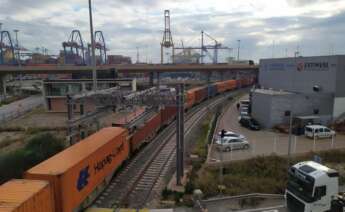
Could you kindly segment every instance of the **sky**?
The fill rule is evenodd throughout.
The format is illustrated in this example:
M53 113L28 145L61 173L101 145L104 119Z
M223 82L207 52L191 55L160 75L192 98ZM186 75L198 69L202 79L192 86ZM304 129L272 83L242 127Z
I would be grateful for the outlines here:
M133 61L136 61L137 46L139 50L141 62L151 62L158 63L160 59L160 43L163 37L164 23L164 9L170 10L172 35L175 46L181 46L182 41L185 46L200 46L200 33L202 29L215 38L224 46L231 47L234 51L226 50L221 51L221 60L227 57L237 57L238 40L240 40L240 59L249 59L257 61L262 58L293 56L297 50L301 56L325 55L334 54L345 54L345 0L339 0L181 0L92 0L94 28L103 32L109 52L107 54L121 54L131 56ZM13 29L19 29L18 37L20 46L33 50L37 47L46 47L49 54L57 54L62 48L62 42L67 41L72 30L77 29L81 31L84 42L90 42L88 0L0 0L0 22L3 30L9 30L14 37ZM212 40L206 39L206 44L210 45L214 44Z

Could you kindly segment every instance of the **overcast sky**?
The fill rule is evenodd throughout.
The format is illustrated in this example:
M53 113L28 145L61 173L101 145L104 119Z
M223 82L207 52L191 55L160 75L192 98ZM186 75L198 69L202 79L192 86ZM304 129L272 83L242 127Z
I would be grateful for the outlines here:
M135 62L137 46L140 50L140 60L158 62L160 57L160 42L162 38L164 25L164 10L169 9L171 13L171 24L173 39L176 45L181 45L181 41L187 46L200 46L200 31L204 30L226 46L237 48L237 40L241 40L240 58L245 59L253 59L257 61L261 58L292 56L298 47L303 56L316 55L345 54L345 0L111 0L93 0L95 30L102 30L111 54L122 54L131 56ZM30 49L45 46L51 54L57 54L62 48L61 43L67 40L71 31L79 28L85 41L89 42L90 38L87 0L0 0L0 23L4 23L2 29L12 31L16 29L20 30L19 35L20 45ZM222 56L237 55L237 49L232 54L228 51L223 52ZM213 44L209 39L208 43Z

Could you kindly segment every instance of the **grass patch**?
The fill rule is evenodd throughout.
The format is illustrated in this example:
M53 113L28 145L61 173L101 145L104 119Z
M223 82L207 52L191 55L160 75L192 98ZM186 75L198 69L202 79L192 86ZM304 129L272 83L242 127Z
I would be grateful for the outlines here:
M65 146L64 147L63 141L57 138L49 133L40 133L28 139L27 144L22 148L17 150L0 156L0 170L7 170L0 172L0 184L1 184L13 178L21 178L24 172L28 169L34 166L50 157L59 152L63 150Z
M253 193L260 193L283 194L285 190L287 182L287 174L288 167L287 158L274 155L269 156L262 156L243 161L234 162L224 167L223 172L223 182L220 181L220 170L216 168L203 168L196 174L190 178L193 185L193 188L202 190L206 198L217 196L219 193L219 185L225 185L224 194L232 196ZM345 150L331 150L317 153L323 160L323 164L339 171L340 175L339 182L342 186L345 182ZM292 159L291 164L294 164L301 161L312 160L314 153L309 153L302 156L299 156Z
M205 120L202 122L201 127L201 131L197 139L193 152L193 154L197 155L204 160L206 159L207 155L207 151L208 137L210 129L211 129L214 118L215 117L211 114L208 114Z

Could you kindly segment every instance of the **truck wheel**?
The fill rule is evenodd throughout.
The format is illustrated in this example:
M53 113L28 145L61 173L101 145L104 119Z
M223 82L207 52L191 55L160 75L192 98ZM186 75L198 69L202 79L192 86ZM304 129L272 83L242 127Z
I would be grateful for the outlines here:
M243 149L246 149L244 150L249 149L249 145L247 144L246 143L243 147Z

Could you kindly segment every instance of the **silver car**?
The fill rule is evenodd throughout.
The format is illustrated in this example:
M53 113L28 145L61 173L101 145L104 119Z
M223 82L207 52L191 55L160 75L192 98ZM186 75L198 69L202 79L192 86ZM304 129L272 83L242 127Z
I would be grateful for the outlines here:
M221 151L230 151L238 149L249 149L250 145L248 141L247 140L236 137L223 137L225 138L220 138L217 140L216 141L217 149Z
M225 131L224 136L225 137L236 137L241 139L245 139L245 136L241 134L236 133L231 131ZM222 132L221 130L218 134L217 139L217 140L220 139Z

